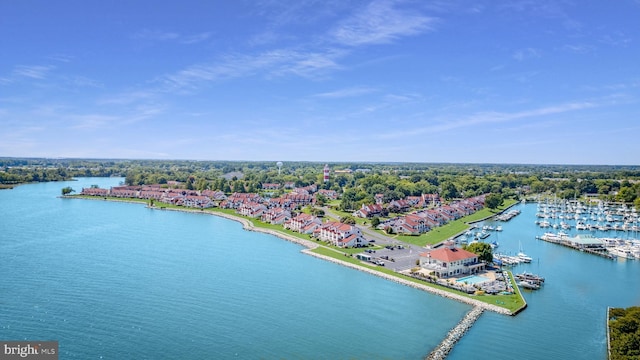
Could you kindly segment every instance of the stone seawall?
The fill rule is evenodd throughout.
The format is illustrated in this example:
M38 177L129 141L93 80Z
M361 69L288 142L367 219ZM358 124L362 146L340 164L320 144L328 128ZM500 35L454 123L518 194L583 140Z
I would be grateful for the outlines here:
M288 241L301 245L309 249L315 249L319 245L312 241L303 239L293 236L288 235L277 231L256 227L247 219L223 213L215 212L206 212L213 215L218 216L231 220L237 221L243 224L243 227L245 230L259 232L269 234Z
M454 300L461 302L483 309L506 315L513 315L513 313L504 308L467 297L404 279L374 270L348 262L331 257L315 253L309 250L319 247L315 242L292 236L273 230L255 227L249 219L224 213L216 212L203 212L199 210L181 209L166 209L169 210L202 213L218 216L242 223L245 230L266 233L277 237L307 247L302 252L306 254L345 266L353 269L361 271L408 286Z
M449 332L445 338L425 359L430 360L444 360L446 357L453 347L472 326L485 309L479 307L475 307L463 317L463 319L451 330Z
M361 271L393 281L401 284L432 293L451 299L468 304L480 309L487 310L506 315L513 315L510 311L504 308L446 291L404 279L377 271L368 268L327 256L315 253L309 250L302 250L303 253L313 256Z
M404 279L357 265L331 257L315 253L309 250L316 249L319 245L315 242L288 235L274 230L255 227L249 219L220 212L206 211L199 209L187 209L165 208L151 207L147 206L148 208L153 209L186 212L192 213L207 214L222 217L229 220L240 222L245 230L266 233L291 242L298 244L307 248L302 251L303 253L348 267L360 271L366 272L372 275L381 277L385 279L454 300L487 310L506 315L514 315L513 313L504 308L446 291ZM141 202L134 202L141 204Z

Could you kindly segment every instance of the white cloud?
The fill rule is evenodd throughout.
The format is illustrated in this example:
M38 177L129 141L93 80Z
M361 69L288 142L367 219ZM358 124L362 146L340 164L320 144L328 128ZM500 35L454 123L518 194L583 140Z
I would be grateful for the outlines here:
M505 123L522 119L539 117L593 108L602 105L592 102L587 101L583 102L575 102L551 106L516 112L500 112L490 111L477 113L458 120L451 120L441 121L428 126L397 132L380 135L381 138L395 138L411 136L429 133L429 134L443 132L463 128L480 125L496 123Z
M521 49L516 51L513 55L512 57L516 60L518 61L522 61L541 57L541 53L539 50L532 48L524 48L526 49Z
M68 63L73 59L73 56L62 54L56 54L48 56L49 59L54 60L59 62Z
M17 76L26 77L36 79L44 79L49 71L55 68L54 66L30 65L19 65L14 68L13 74Z
M344 45L353 46L389 43L401 37L415 35L425 32L432 29L436 19L412 12L400 10L394 7L395 2L391 0L377 0L370 3L363 11L344 21L335 29L331 33L335 41Z
M313 97L334 99L343 98L354 97L362 95L369 94L377 90L376 89L365 87L352 87L326 92L313 95Z
M632 39L624 33L620 32L614 32L614 33L603 35L599 40L600 42L611 46L618 47L625 47L629 45L632 41Z
M201 33L183 36L180 41L181 42L185 44L193 44L201 42L206 40L211 37L211 33L209 32L205 32Z
M193 65L172 74L165 75L159 78L159 82L163 84L163 91L182 90L194 89L206 82L257 75L262 75L266 77L280 76L291 74L306 77L313 77L326 70L339 68L336 59L342 56L342 52L330 50L325 52L308 52L284 49L277 49L254 55L228 55L214 63Z
M562 49L571 52L579 54L583 54L591 52L596 49L595 48L595 47L591 45L577 44L567 44L562 47Z
M211 32L205 32L193 34L182 34L175 32L156 30L144 29L134 34L132 38L137 40L152 41L156 42L171 41L175 41L184 44L193 44L201 42L207 40L211 36Z

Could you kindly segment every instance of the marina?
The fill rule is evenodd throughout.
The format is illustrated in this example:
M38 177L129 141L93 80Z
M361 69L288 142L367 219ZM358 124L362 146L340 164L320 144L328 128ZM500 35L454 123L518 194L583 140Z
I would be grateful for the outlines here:
M538 202L535 223L542 228L549 228L567 230L575 229L579 231L602 232L611 232L617 234L621 234L637 238L640 228L640 220L638 212L635 207L629 207L624 204L609 204L599 201L594 204L587 204L576 201L555 201Z
M541 228L536 224L538 204L530 202L513 207L521 211L520 215L502 224L504 229L500 237L500 247L497 255L513 259L513 264L505 265L513 272L514 278L527 274L537 274L544 279L537 290L520 287L528 305L527 309L513 318L501 318L486 311L450 352L447 359L462 359L477 358L479 353L494 359L539 359L562 358L601 359L606 358L606 330L602 320L608 306L623 307L635 305L640 297L640 290L637 286L637 279L640 272L640 262L619 257L612 260L539 239L546 232L560 233L562 229L554 230ZM533 259L530 263L521 262L515 257L521 249ZM569 238L577 234L576 228L564 231ZM604 239L608 234L596 232L592 236ZM562 341L568 332L572 334L572 342ZM483 225L495 225L500 222L488 220ZM509 338L494 335L509 332ZM618 243L623 245L628 239L619 239ZM531 346L531 339L535 339L536 346ZM627 237L632 238L633 233L626 233Z

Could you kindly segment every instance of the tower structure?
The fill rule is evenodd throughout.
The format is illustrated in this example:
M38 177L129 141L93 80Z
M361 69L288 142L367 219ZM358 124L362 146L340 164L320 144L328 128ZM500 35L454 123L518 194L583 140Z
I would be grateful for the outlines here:
M329 180L330 169L328 164L325 164L323 171L323 180L324 182L328 182Z

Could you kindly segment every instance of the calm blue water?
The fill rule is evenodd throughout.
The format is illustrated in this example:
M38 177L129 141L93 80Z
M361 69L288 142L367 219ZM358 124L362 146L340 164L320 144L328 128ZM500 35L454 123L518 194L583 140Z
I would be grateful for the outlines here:
M546 283L540 291L523 291L529 307L515 318L485 312L475 325L450 353L449 359L469 359L478 358L478 354L485 354L483 358L504 359L606 359L606 310L608 306L623 307L640 305L640 261L610 260L539 240L534 238L546 232L535 224L536 204L517 205L523 213L506 223L501 223L504 229L503 233L494 233L484 241L490 242L496 240L500 243L498 252L516 255L520 248L535 260L529 264L521 264L514 268L514 272L529 271L546 277Z
M144 205L58 198L61 188L71 185L76 191L94 184L107 187L118 184L122 179L89 179L72 182L25 185L0 192L0 340L59 340L62 359L420 359L429 353L471 307L302 254L300 246L267 235L244 231L238 223L212 216L146 209ZM527 317L513 319L488 314L463 345L473 352L472 338L481 338L495 324L530 318L527 310ZM495 335L515 333L498 329ZM602 324L604 310L597 309Z

